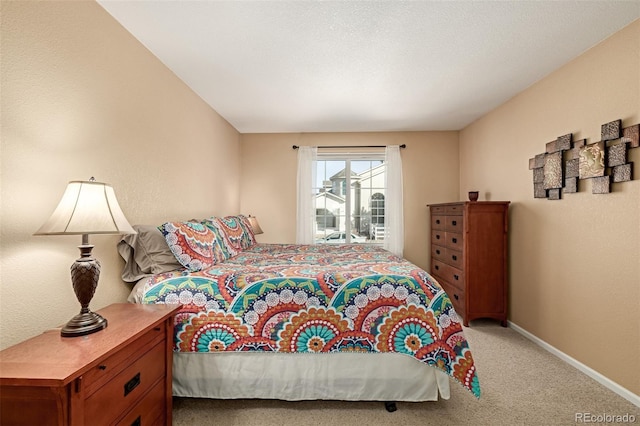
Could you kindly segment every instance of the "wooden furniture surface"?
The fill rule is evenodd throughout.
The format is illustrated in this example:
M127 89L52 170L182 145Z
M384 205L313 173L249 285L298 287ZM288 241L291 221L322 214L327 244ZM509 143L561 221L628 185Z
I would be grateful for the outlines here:
M113 304L97 312L109 321L106 329L81 337L61 337L59 328L50 330L0 352L0 425L109 425L113 424L132 425L172 425L172 371L173 317L181 305L159 305Z
M469 326L469 321L478 318L491 318L499 320L503 326L507 326L507 293L508 289L507 264L508 208L510 202L459 202L429 205L431 220L431 274L442 286L450 297L456 311L462 319L465 326Z

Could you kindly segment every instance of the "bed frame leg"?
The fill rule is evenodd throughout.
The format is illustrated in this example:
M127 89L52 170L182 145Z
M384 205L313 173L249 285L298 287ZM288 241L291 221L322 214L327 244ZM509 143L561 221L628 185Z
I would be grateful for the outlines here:
M396 402L392 401L386 401L385 404L385 409L389 412L395 412L397 409Z

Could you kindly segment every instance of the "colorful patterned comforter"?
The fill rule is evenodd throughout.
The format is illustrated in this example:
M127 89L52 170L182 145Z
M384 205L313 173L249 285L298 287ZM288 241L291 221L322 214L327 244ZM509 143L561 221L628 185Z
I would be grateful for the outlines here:
M365 244L335 245L302 245L258 244L224 262L199 272L178 271L157 275L148 279L143 288L142 303L180 303L184 306L175 321L175 351L186 352L248 351L311 352L395 352L408 355L447 373L479 398L480 388L472 355L462 331L461 323L447 295L436 281L425 271L379 247Z

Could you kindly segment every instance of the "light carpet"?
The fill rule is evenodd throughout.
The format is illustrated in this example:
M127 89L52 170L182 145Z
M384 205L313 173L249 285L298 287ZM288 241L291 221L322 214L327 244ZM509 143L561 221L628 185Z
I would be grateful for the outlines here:
M482 392L479 400L455 381L451 380L451 399L434 402L414 403L397 402L398 410L391 413L386 411L382 402L311 401L290 402L275 400L214 400L190 398L174 398L173 424L178 426L209 425L233 426L306 425L422 425L544 425L613 424L610 420L623 420L635 417L635 424L640 424L640 408L605 387L511 329L502 327L493 321L475 321L464 330L475 359Z

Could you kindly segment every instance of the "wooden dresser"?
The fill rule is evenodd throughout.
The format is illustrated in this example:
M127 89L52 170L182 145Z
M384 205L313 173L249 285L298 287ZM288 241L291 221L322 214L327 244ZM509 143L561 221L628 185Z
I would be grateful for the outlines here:
M431 274L442 286L450 297L456 311L461 318L465 326L469 326L469 321L478 318L493 318L499 320L503 326L507 326L507 293L508 289L507 268L507 260L508 202L459 202L429 205L431 218Z
M53 329L0 352L0 422L3 426L18 425L171 425L172 421L172 366L173 318L180 305L155 305L115 304L97 311L108 320L108 327L98 332L80 337L60 337L60 329Z

